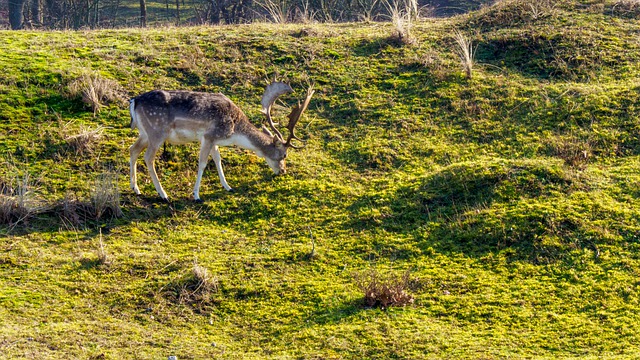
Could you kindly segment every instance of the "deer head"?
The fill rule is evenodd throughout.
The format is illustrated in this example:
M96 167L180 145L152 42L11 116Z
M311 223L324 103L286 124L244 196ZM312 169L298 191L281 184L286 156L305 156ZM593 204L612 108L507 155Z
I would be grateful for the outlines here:
M307 94L302 104L298 101L298 105L294 106L290 114L288 115L289 121L285 128L288 130L288 138L285 140L282 134L278 129L271 116L271 108L279 96L293 91L291 87L287 84L282 82L272 82L266 89L261 101L262 105L262 112L266 117L267 122L274 134L272 134L269 130L265 129L266 131L273 139L274 146L279 149L281 156L275 161L267 159L267 161L276 174L286 172L285 161L286 153L289 148L299 149L303 147L292 144L292 140L296 140L304 143L304 141L295 135L294 129L304 111L305 111L315 91L310 86L307 90Z

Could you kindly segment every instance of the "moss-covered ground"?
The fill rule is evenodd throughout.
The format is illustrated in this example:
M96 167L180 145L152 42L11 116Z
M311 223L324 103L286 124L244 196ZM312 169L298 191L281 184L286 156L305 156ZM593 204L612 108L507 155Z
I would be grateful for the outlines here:
M403 44L394 39L391 24L244 25L215 27L103 30L80 32L0 32L0 179L7 189L28 178L31 199L44 207L72 198L89 199L103 173L116 173L121 194L122 216L75 219L43 210L19 223L7 222L0 227L0 350L5 358L155 359L256 358L344 359L497 358L634 358L640 356L640 135L640 24L636 14L604 1L563 2L536 12L516 0L453 18L417 22L412 29L416 44ZM114 80L129 97L156 88L224 92L258 125L261 120L259 101L265 82L276 74L298 90L283 100L291 106L310 83L318 90L297 131L308 146L288 154L288 175L274 177L264 161L241 149L221 149L228 182L237 192L225 193L212 166L206 170L201 191L204 205L190 200L197 167L197 145L169 147L156 166L172 204L160 203L142 161L138 164L142 196L134 196L128 185L128 148L138 135L130 129L127 104L111 103L95 114L80 98L68 95L69 83L87 73ZM366 309L353 274L373 269L382 274L410 274L411 306ZM467 79L454 50L453 29L461 29L477 47L473 78ZM218 284L207 297L191 301L182 295L195 266L205 268ZM99 127L104 130L91 148L81 152L69 145L68 136Z

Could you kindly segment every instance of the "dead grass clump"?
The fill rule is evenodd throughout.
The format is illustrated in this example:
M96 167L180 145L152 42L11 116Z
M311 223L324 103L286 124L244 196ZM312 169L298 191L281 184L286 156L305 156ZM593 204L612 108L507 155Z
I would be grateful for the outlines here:
M81 225L87 221L96 219L96 211L93 205L88 201L83 201L77 198L75 195L68 194L54 206L53 210L58 216L64 224L75 226Z
M94 253L84 254L79 260L82 265L86 268L107 267L112 264L111 259L108 255L104 245L102 232L100 229L97 247Z
M363 292L365 305L369 307L379 307L384 309L390 306L404 306L412 304L415 298L408 292L410 285L410 274L408 270L400 276L391 274L387 276L383 276L376 270L369 270L364 272L354 273L354 279L357 287Z
M85 74L70 83L68 87L68 92L71 97L81 97L83 102L90 106L96 115L103 106L112 103L123 103L125 99L124 92L118 83L113 80L103 78L95 74Z
M117 175L112 172L107 172L98 176L92 189L88 200L83 200L72 194L68 194L53 207L53 212L58 215L62 222L69 225L75 226L83 224L88 221L119 217L123 215L120 202L120 192L117 183Z
M547 149L547 153L552 156L562 159L566 165L577 168L585 167L593 157L593 147L590 141L584 141L572 136L567 137L555 137L548 140L545 143Z
M389 41L398 45L417 45L417 40L411 33L414 21L416 21L419 15L419 11L418 2L414 0L394 1L384 0L384 5L393 25L393 30L391 36L389 37Z
M172 302L178 304L191 306L197 312L202 313L206 313L208 308L214 304L214 300L213 296L218 290L218 280L215 276L211 275L207 269L194 261L192 269L185 275L181 278L165 287L163 294L165 298Z
M289 22L292 17L293 11L292 4L285 0L265 0L261 1L257 1L256 4L264 10L267 14L267 19L274 23L279 24L283 24Z
M0 223L6 225L12 228L21 223L25 223L34 216L44 211L46 207L44 203L37 194L36 190L36 185L31 179L29 174L25 173L22 177L17 177L10 181L0 181Z
M477 47L474 49L472 41L460 32L456 30L454 33L454 39L457 46L453 48L459 57L467 78L470 79L472 78L474 63L475 65L475 54Z
M105 247L103 240L102 230L100 230L99 235L98 246L96 250L97 260L98 264L106 266L111 264L111 259L110 259L106 250Z
M91 204L93 205L95 212L95 218L98 219L108 216L113 217L118 217L122 216L122 212L120 202L120 193L117 182L117 174L109 171L98 176L91 194Z
M102 137L104 132L105 127L99 126L93 129L85 127L81 128L79 132L74 134L64 134L64 139L68 146L72 149L76 156L80 156L92 154L96 144L97 144Z

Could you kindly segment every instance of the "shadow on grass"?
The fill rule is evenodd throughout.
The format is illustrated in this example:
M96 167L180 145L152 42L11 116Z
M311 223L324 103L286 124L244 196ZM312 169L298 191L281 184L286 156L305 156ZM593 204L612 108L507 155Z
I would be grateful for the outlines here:
M321 307L315 312L313 314L309 321L315 324L320 325L336 324L359 314L364 311L383 311L381 310L367 308L363 298L360 298L342 302L332 307Z
M578 198L569 200L573 193L588 190L588 186L568 172L557 162L533 161L489 161L484 163L466 163L452 165L436 173L416 179L410 184L398 187L394 191L363 196L349 206L349 210L354 216L345 226L350 229L365 230L375 228L388 232L408 235L416 239L416 245L424 252L435 251L446 254L460 254L481 257L489 253L512 249L510 259L526 260L536 263L552 263L563 259L572 251L582 248L593 248L597 240L593 235L600 218L594 218L593 213L599 207L590 200L583 202ZM394 249L387 249L387 253L394 253ZM407 252L408 257L416 252ZM403 250L396 244L397 250ZM624 226L618 230L624 231Z
M81 230L86 238L92 238L101 234L106 235L113 229L140 221L162 221L168 219L179 218L185 213L205 214L208 220L225 226L246 222L256 222L274 218L274 206L280 203L276 201L251 201L266 191L258 185L274 181L275 176L269 169L263 169L257 178L253 178L250 184L246 181L235 184L233 192L228 192L220 186L214 169L210 170L208 180L215 190L202 195L202 204L193 200L191 191L172 194L169 202L162 200L152 189L141 195L135 195L128 189L120 194L119 206L115 208L106 208L98 213L91 199L66 198L44 203L15 216L6 218L6 228L0 230L0 234L19 235L34 233L46 233L63 229L75 231ZM279 191L273 194L274 199L289 195ZM284 214L278 214L276 222L284 219ZM175 156L169 153L169 157Z

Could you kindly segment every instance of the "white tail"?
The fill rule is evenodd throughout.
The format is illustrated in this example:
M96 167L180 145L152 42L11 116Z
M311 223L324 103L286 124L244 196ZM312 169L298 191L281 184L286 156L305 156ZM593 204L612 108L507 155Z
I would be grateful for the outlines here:
M270 108L279 96L292 90L290 86L279 81L268 86L262 99L263 111L276 135L272 135L265 127L261 130L252 125L246 116L230 99L219 93L214 94L188 91L171 91L155 90L133 98L130 103L131 127L139 129L139 137L130 148L130 186L136 194L141 194L137 185L136 162L141 152L146 148L144 159L149 171L154 186L162 199L168 200L168 196L160 183L155 170L154 161L157 151L163 143L182 144L198 141L201 145L200 150L198 172L193 194L196 201L200 201L199 190L202 176L210 154L214 160L222 186L229 191L233 190L226 181L222 167L218 146L234 145L253 151L259 156L264 158L275 174L286 173L285 158L289 147L297 148L290 143L292 139L301 140L294 135L293 129L313 95L313 90L309 89L303 106L296 106L289 116L290 120L288 125L289 137L285 141L271 119Z

